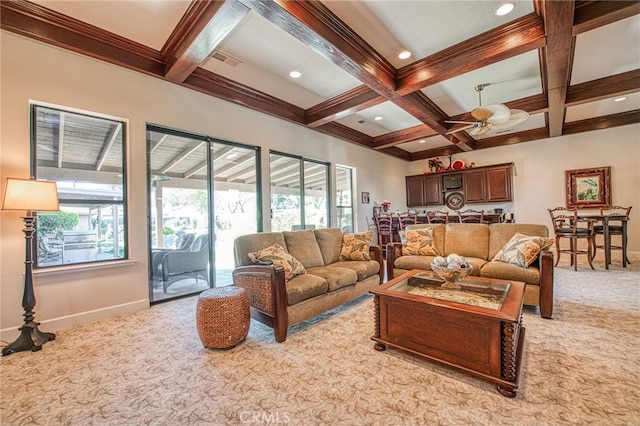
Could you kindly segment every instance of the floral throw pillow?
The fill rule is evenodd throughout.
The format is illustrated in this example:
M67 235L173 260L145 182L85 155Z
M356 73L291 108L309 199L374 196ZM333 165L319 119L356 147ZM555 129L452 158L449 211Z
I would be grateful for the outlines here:
M402 244L402 255L423 255L440 256L435 246L433 235L433 228L425 228L416 230L400 231L399 233Z
M366 261L371 260L369 253L371 240L373 235L373 231L369 231L362 233L343 234L341 251L339 260L357 260Z
M285 269L285 280L288 281L296 276L307 273L302 263L300 262L291 255L280 245L276 243L271 246L255 252L249 253L247 254L253 263L262 264L266 263L281 266Z
M493 258L493 260L513 264L525 268L529 266L537 257L541 250L549 248L556 241L552 238L534 236L527 236L516 232L512 237Z

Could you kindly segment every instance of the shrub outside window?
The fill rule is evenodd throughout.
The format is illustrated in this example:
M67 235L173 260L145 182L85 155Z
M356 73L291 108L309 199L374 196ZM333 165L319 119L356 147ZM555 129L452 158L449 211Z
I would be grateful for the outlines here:
M33 104L31 110L33 166L33 174L37 179L56 181L61 211L39 213L37 221L36 254L36 267L43 267L114 260L127 258L127 245L125 168L125 149L126 123L118 120L53 107Z

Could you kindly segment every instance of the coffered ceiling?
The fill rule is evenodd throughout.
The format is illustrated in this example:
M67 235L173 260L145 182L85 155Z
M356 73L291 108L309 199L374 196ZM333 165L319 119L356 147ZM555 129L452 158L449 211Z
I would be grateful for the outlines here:
M143 73L409 161L640 122L640 1L515 1L515 10L504 17L495 14L502 1L325 1L321 2L237 0L215 1L1 1L1 28ZM468 121L480 101L474 86L488 84L482 92L482 105L498 103L529 112L529 118L519 125L473 137L467 130L448 134L460 126L445 121ZM412 52L408 59L398 59L402 49ZM298 79L288 76L294 70L302 74Z

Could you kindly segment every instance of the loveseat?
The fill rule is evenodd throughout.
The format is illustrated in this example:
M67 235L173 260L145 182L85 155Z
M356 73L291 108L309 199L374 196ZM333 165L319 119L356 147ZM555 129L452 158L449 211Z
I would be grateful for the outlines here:
M370 246L371 231L360 234L344 234L337 228L324 229L262 233L239 236L234 242L235 268L233 272L234 285L242 287L248 291L252 318L257 320L274 329L276 342L286 341L287 328L367 293L381 283L384 275L382 252L380 246Z
M465 257L473 266L472 276L477 276L508 280L520 281L526 284L525 288L524 305L539 306L540 314L543 318L552 318L553 308L553 253L548 249L554 240L548 237L548 229L545 225L511 223L479 224L452 223L450 224L427 224L411 225L406 228L405 241L408 235L415 240L416 236L424 235L421 253L431 252L434 254L406 254L407 251L417 253L406 248L403 256L403 243L389 243L386 250L387 274L389 280L413 269L431 270L431 263L436 255L446 256L455 253ZM531 250L539 245L539 251Z

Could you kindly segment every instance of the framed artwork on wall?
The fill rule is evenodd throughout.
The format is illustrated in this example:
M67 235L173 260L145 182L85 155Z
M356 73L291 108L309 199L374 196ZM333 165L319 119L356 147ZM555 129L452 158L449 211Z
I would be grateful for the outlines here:
M568 208L597 208L611 205L611 195L610 172L611 167L599 167L595 168L570 170L565 171L566 185L566 204Z
M369 204L370 202L370 196L369 192L362 192L361 197L362 203L365 204Z

